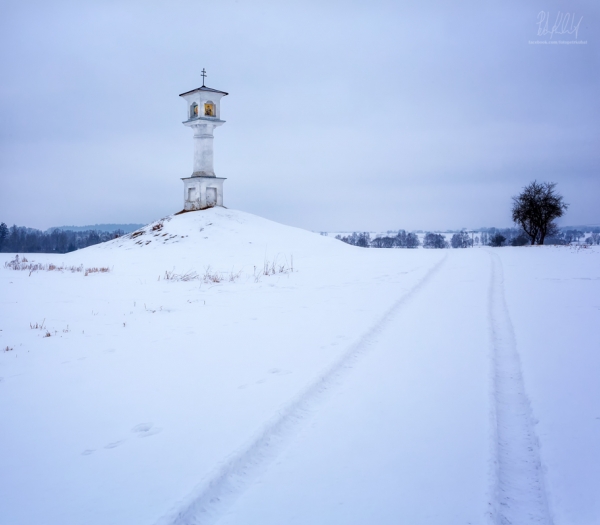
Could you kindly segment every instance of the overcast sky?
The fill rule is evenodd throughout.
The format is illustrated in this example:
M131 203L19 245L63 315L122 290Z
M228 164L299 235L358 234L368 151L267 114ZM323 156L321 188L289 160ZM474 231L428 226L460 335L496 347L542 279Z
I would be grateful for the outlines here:
M68 224L149 222L183 208L183 178L192 175L193 132L181 124L187 109L179 94L200 86L203 66L209 74L205 85L231 93L220 102L225 125L215 130L215 172L225 178L224 205L315 231L472 228L482 226L510 226L511 197L531 180L554 181L571 206L562 224L600 224L600 2L445 1L262 1L250 0L177 1L31 2L21 0L0 5L0 222L40 228ZM550 31L559 13L568 14L574 22L561 27L571 33L538 36L540 12L548 14ZM533 44L549 40L587 42L582 44Z

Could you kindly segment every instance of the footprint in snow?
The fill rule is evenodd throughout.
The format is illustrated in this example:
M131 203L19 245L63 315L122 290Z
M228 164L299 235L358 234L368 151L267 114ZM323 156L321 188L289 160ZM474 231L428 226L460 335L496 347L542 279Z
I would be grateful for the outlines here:
M270 374L285 375L289 374L292 372L289 370L284 370L276 368L273 368L268 371Z
M103 448L108 449L110 449L115 448L122 444L124 441L125 440L120 440L108 444Z
M153 423L149 422L150 423L141 423L133 427L132 430L133 433L137 434L138 437L148 437L157 434L162 431L162 428L154 427Z
M82 452L82 455L90 455L96 450L92 449L87 449Z

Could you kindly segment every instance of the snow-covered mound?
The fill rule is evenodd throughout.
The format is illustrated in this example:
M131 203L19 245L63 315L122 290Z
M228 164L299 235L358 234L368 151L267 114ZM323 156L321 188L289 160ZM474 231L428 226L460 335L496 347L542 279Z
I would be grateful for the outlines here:
M294 258L299 259L308 256L347 253L348 246L336 240L301 229L283 225L248 213L222 208L213 208L205 210L189 212L168 216L120 238L76 252L70 256L87 264L95 265L109 263L124 270L126 266L138 272L174 271L178 272L199 271L209 267L217 271L246 271L255 267L262 268L267 263L291 268Z

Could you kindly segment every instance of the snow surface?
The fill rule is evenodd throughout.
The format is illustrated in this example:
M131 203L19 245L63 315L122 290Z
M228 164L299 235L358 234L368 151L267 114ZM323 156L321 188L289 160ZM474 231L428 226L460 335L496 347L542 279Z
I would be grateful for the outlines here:
M600 524L600 358L597 335L600 313L600 252L597 248L543 247L449 250L393 250L356 248L324 236L277 224L242 212L217 208L165 218L131 235L65 255L25 255L36 262L111 268L109 273L0 270L1 301L0 346L0 524L150 524L437 524L500 523L577 525ZM2 254L2 264L15 255Z

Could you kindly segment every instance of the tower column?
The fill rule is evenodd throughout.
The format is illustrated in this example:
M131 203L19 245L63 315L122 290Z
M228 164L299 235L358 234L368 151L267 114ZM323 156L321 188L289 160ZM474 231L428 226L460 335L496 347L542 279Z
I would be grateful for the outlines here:
M210 177L215 177L213 161L214 157L213 150L213 143L214 137L213 132L214 126L210 123L204 123L192 126L194 130L194 154L193 177L201 176Z

